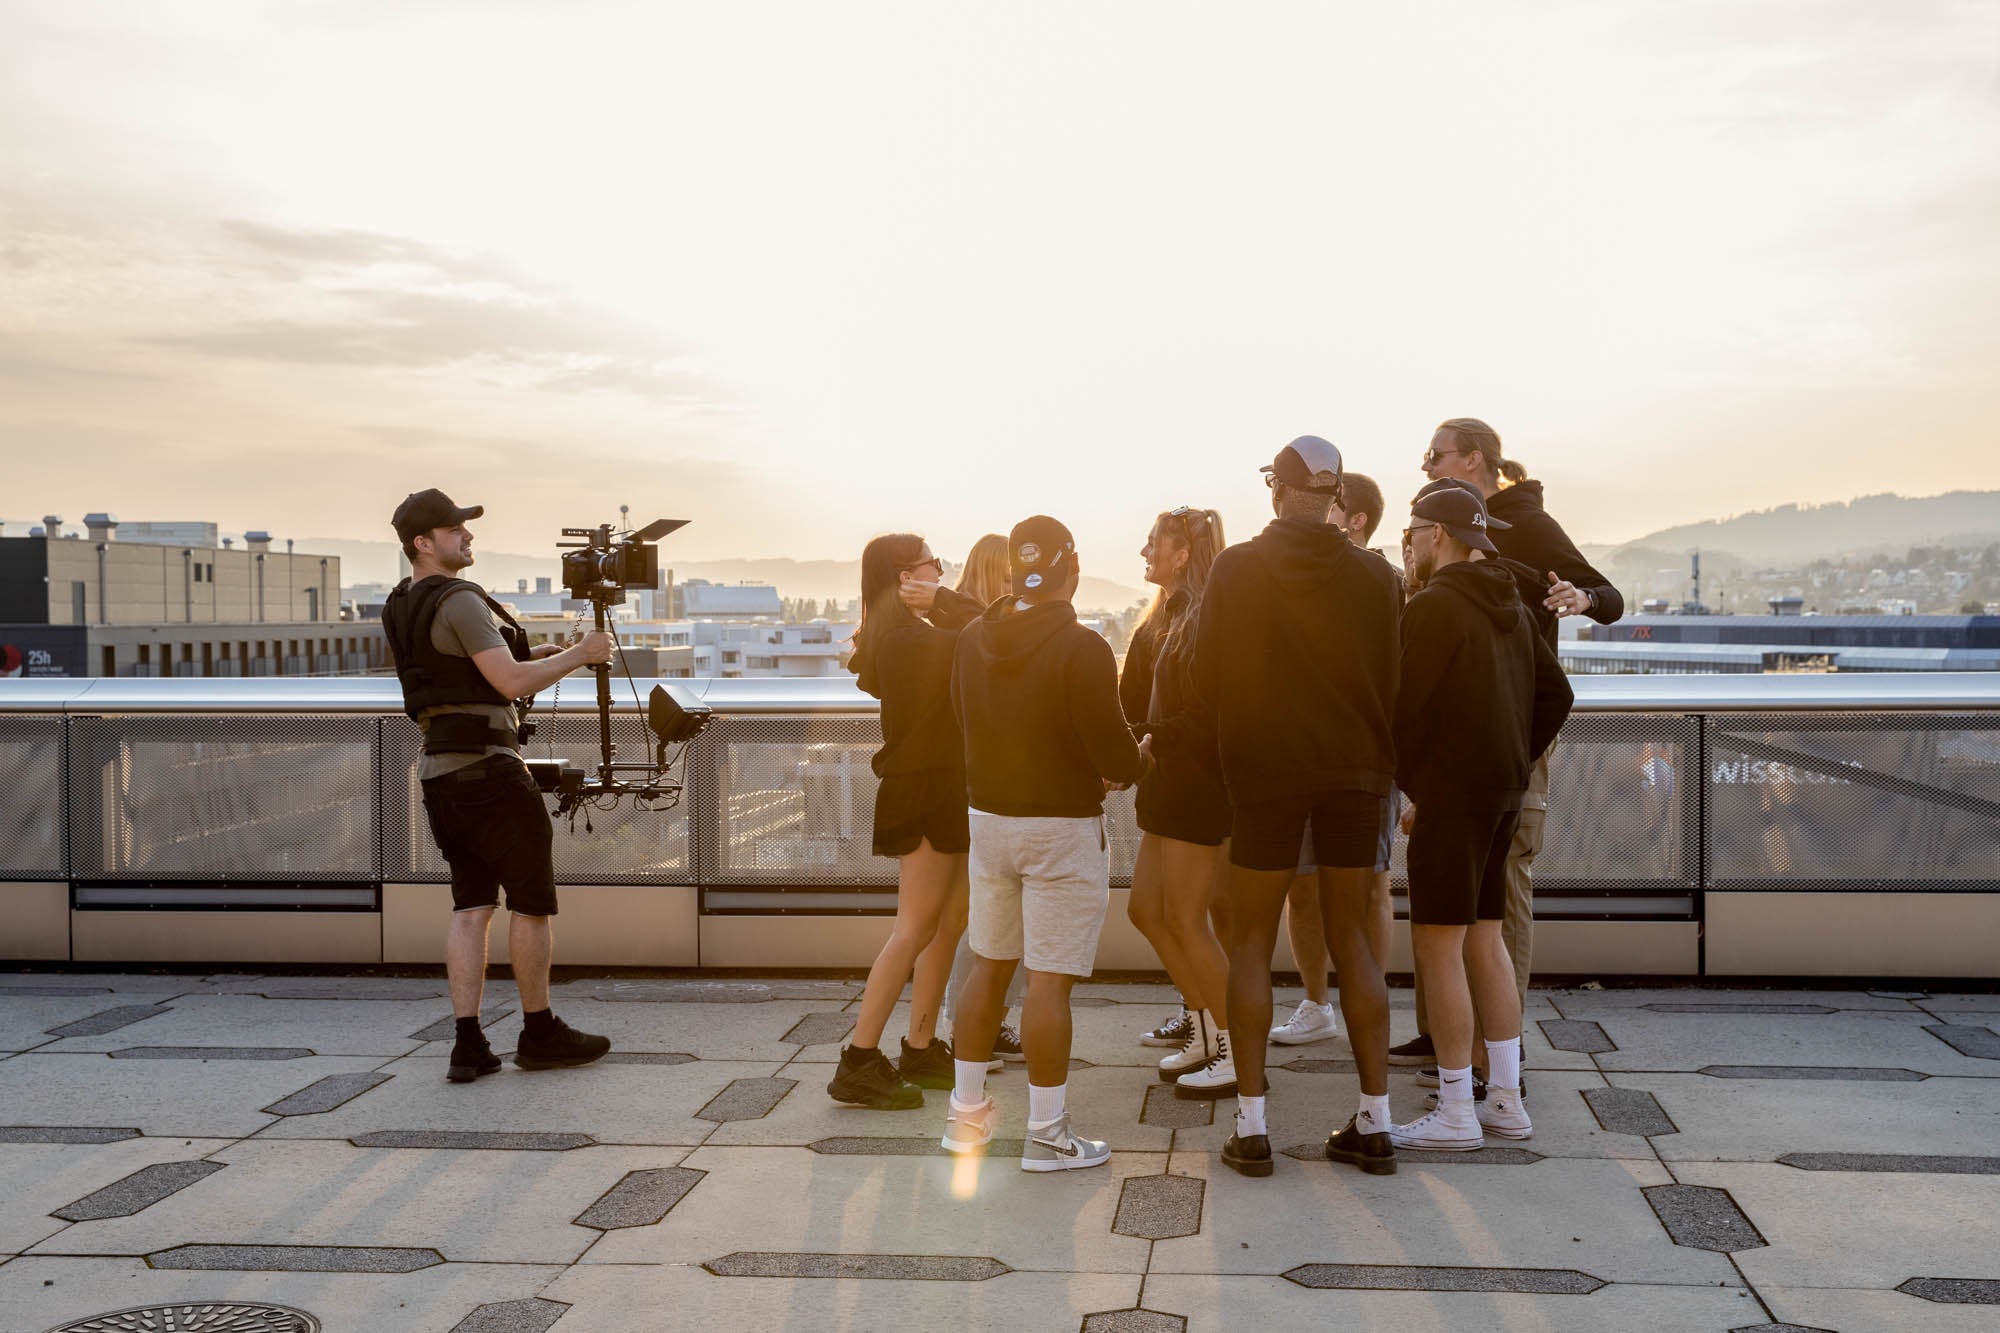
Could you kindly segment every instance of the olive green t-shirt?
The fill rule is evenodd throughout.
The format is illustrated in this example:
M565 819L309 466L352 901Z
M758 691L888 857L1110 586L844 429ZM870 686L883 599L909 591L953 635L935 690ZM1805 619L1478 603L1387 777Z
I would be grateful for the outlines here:
M482 598L467 588L448 594L439 605L432 622L431 639L435 650L449 655L468 658L493 647L507 647L499 623ZM482 717L492 726L514 736L520 721L516 709L511 705L466 704L442 706L421 710L416 721L426 733L431 718L443 713L469 713ZM490 746L482 753L424 754L419 769L420 780L433 778L469 766L495 754L520 754L518 745Z

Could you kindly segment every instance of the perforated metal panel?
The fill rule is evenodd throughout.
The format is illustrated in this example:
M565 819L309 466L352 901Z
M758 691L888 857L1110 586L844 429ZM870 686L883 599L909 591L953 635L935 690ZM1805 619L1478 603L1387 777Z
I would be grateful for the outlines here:
M0 716L0 772L8 790L5 800L0 800L0 880L55 880L67 876L64 783L64 729L61 717Z
M1989 889L2000 876L2000 713L1876 714L1718 715L1707 720L1709 888L1714 889Z
M674 778L685 786L680 805L673 810L635 809L631 799L621 799L614 810L592 810L571 824L566 819L555 826L553 857L558 884L694 883L688 833L693 796L689 754L674 764ZM438 852L424 816L418 771L422 753L422 734L406 716L384 718L384 875L389 882L448 882L449 869ZM537 728L524 753L528 759L565 758L594 772L599 760L598 728L595 714L533 715ZM612 723L618 762L648 762L650 737L639 715L614 713Z
M70 855L73 877L88 880L317 881L378 879L376 808L377 723L374 717L351 715L197 715L73 719L70 724Z
M703 884L879 886L896 882L896 861L871 854L876 780L869 763L882 742L878 720L871 717L720 717L696 743L703 807L697 862Z

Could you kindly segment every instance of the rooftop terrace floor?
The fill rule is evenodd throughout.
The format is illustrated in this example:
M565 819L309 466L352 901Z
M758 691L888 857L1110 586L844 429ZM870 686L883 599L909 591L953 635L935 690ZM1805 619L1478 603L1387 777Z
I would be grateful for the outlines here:
M1341 1040L1272 1050L1274 1178L1243 1179L1219 1163L1232 1104L1174 1101L1135 1036L1164 1017L1173 997L1163 985L1080 986L1070 1103L1079 1131L1113 1144L1108 1167L1054 1175L1026 1175L1001 1141L984 1161L956 1161L937 1149L947 1093L906 1114L838 1108L823 1093L861 988L846 981L600 978L559 984L556 1011L615 1040L614 1056L582 1071L502 1073L462 1087L443 1080L450 1014L441 977L2 973L0 988L0 1329L309 1329L311 1324L199 1314L208 1303L288 1307L334 1332L972 1327L1068 1330L1520 1327L1542 1329L1995 1329L2000 1307L2000 995L1810 990L1536 990L1524 1037L1534 1139L1463 1156L1404 1154L1398 1175L1376 1178L1322 1160L1318 1143L1353 1111L1355 1079ZM1023 1133L1027 1076L1016 1064L992 1078L1004 1140ZM495 1050L510 1051L520 1023L511 983L494 982L487 1001ZM194 1304L177 1322L83 1322L114 1311ZM1425 1090L1396 1070L1391 1101L1402 1120L1419 1114ZM1396 1041L1415 1031L1407 990L1394 992Z

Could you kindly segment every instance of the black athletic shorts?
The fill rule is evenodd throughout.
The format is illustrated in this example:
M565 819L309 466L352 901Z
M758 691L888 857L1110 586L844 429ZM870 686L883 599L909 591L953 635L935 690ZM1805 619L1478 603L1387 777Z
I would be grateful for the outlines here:
M1235 806L1229 859L1233 865L1250 870L1297 870L1303 839L1310 828L1315 858L1319 867L1371 869L1376 863L1378 845L1387 799L1370 793L1351 790L1330 790Z
M1377 845L1376 858L1373 868L1377 873L1387 873L1392 867L1394 843L1403 807L1401 791L1392 791L1383 804L1383 817ZM1301 849L1297 873L1302 876L1314 874L1318 867L1312 840L1308 832Z
M1199 845L1218 846L1232 835L1232 810L1219 767L1203 764L1199 759L1163 751L1157 757L1157 765L1138 786L1135 801L1136 823L1142 832Z
M549 810L523 762L511 756L497 755L422 783L424 805L436 844L451 868L454 911L498 906L503 885L508 908L515 914L552 917L557 911L552 851L553 831Z
M952 854L966 854L970 847L968 807L964 774L949 770L927 770L909 774L898 774L880 779L874 808L873 853L878 856L899 857L915 851L926 838L935 851Z
M1506 898L1506 869L1508 853L1519 818L1519 811L1489 812L1439 811L1419 801L1408 848L1409 918L1413 924L1469 926L1478 920L1502 920Z

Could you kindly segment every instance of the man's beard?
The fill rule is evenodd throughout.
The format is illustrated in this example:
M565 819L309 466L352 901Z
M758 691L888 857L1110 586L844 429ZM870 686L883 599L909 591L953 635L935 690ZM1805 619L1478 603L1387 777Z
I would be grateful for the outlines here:
M1411 592L1421 591L1426 585L1429 578L1436 570L1435 552L1424 555L1412 554L1407 581Z

